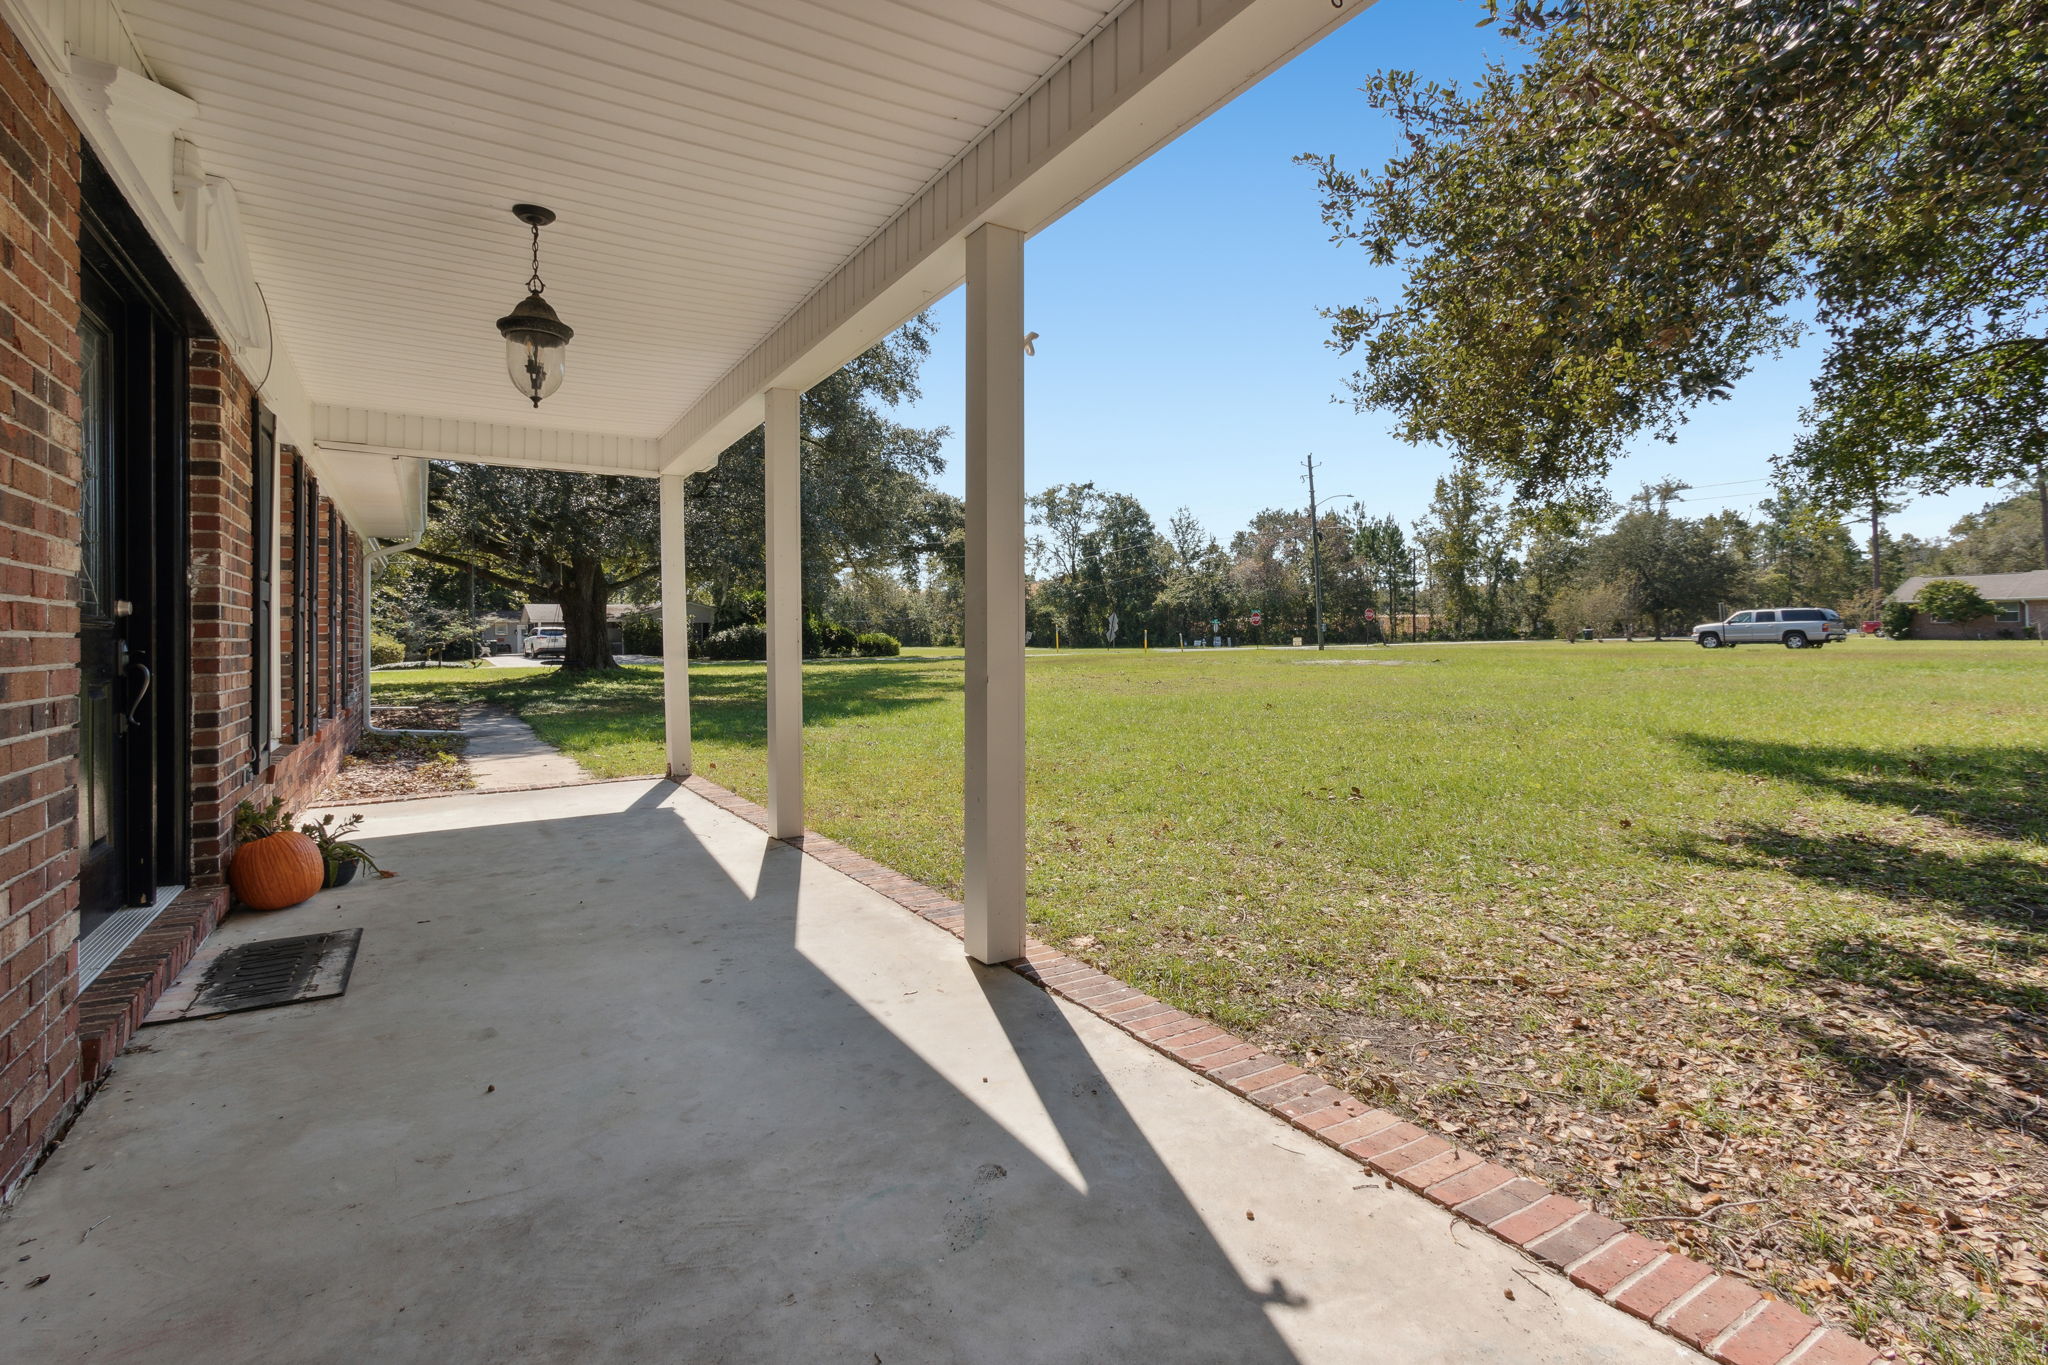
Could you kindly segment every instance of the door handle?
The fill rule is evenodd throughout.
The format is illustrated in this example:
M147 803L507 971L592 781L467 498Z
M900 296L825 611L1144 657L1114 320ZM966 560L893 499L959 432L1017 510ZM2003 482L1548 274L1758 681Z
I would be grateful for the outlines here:
M129 663L128 668L139 670L143 676L142 686L135 696L124 718L124 726L131 727L137 723L137 716L142 703L146 698L153 684L153 672L147 665L139 662Z

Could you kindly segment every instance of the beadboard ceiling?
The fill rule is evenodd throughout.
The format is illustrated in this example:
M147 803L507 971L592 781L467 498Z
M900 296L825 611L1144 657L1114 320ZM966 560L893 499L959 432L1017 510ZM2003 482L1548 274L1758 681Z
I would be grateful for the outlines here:
M1119 7L1107 0L182 0L124 0L122 8L156 79L196 100L202 112L188 130L208 171L232 180L271 321L315 403L655 437ZM544 203L560 215L541 246L549 300L576 329L565 387L535 415L506 380L494 321L522 297L529 241L510 204Z

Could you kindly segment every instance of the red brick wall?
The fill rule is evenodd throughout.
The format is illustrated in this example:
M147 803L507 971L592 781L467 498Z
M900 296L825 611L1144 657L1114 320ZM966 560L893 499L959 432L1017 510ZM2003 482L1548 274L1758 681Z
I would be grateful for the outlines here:
M0 24L0 453L0 1201L5 1198L225 905L224 878L236 804L280 793L295 806L307 802L330 777L363 725L358 672L364 647L356 581L364 547L321 497L314 502L321 565L311 584L322 600L317 638L297 640L286 583L279 583L288 698L294 650L316 650L324 703L301 734L287 723L269 769L258 771L257 688L269 686L255 668L254 390L219 342L198 339L189 353L190 883L194 889L77 999L76 766L78 711L80 137L14 35ZM283 459L277 486L281 510L289 511L293 461ZM81 1049L81 1013L89 1015L88 1048Z
M277 584L282 664L280 734L285 745L268 777L291 806L307 805L333 775L366 720L361 674L366 646L360 599L360 577L367 546L340 518L294 448L281 447L277 477L281 568ZM309 489L307 526L298 525L296 488L303 477ZM313 592L313 610L302 616L299 605L302 586ZM301 692L308 698L304 723L299 722ZM343 678L338 697L333 682L337 670Z
M191 846L189 880L198 886L221 883L231 848L234 807L257 783L254 719L254 557L253 390L219 341L193 341L188 376L190 427L188 438L190 527Z
M2048 621L2048 599L2027 601L2022 623L2002 622L1989 616L1968 622L1948 622L1938 621L1924 613L1915 613L1911 636L1923 639L1997 639L2001 630L2007 631L2016 637L2023 635L2026 622L2040 624Z
M79 1078L75 999L76 837L78 484L79 134L12 33L0 26L0 279L0 658L0 1193L15 1180L77 1093Z
M191 429L193 785L193 885L219 884L231 853L234 808L244 799L260 804L279 794L292 809L309 803L335 772L365 723L359 673L364 645L356 584L364 551L361 540L313 482L311 527L295 526L293 487L300 473L297 452L281 449L276 480L283 572L276 587L281 617L283 697L279 748L270 767L259 772L260 737L255 735L253 451L254 391L217 341L194 342L190 377ZM301 650L311 649L314 705L305 727L292 722ZM295 608L302 575L310 573L314 628L302 642Z

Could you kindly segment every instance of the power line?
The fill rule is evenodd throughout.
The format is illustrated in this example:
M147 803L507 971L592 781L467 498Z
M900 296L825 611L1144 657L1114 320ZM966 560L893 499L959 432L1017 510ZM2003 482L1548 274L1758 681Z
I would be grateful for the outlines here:
M1772 482L1772 478L1766 477L1755 478L1702 485L1688 485L1688 490L1696 488L1710 488L1745 485L1757 483Z
M1706 499L1678 498L1672 500L1677 503L1710 504L1728 502L1740 502L1751 504L1767 500L1775 496L1775 492L1755 495L1738 494Z

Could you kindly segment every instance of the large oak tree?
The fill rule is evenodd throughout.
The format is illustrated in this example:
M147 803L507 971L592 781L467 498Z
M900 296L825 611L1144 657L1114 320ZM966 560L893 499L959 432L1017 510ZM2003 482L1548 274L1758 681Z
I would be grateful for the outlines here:
M1722 398L1754 362L1795 340L1809 314L1826 351L1805 434L1784 454L1788 477L1865 513L1889 491L2035 478L2048 453L2048 20L2038 0L1492 0L1487 21L1523 48L1462 90L1391 70L1370 78L1369 101L1399 121L1403 147L1378 173L1358 174L1318 157L1324 214L1338 238L1405 272L1401 295L1332 309L1335 345L1362 360L1352 386L1359 407L1393 411L1399 436L1447 446L1536 494L1596 481L1634 437L1672 437L1695 404Z
M615 598L644 599L659 574L657 486L648 479L440 463L433 471L428 536L410 553L437 565L468 570L531 601L560 603L567 631L565 667L603 669L617 666L608 644L606 609ZM818 601L825 585L844 569L912 561L944 541L958 508L926 483L942 467L937 451L944 431L910 428L890 420L885 409L917 395L917 370L928 351L929 323L920 316L808 391L801 403L803 565L807 600ZM686 532L689 581L730 619L751 618L740 597L758 606L764 575L764 502L761 434L757 429L723 452L716 465L688 481Z

